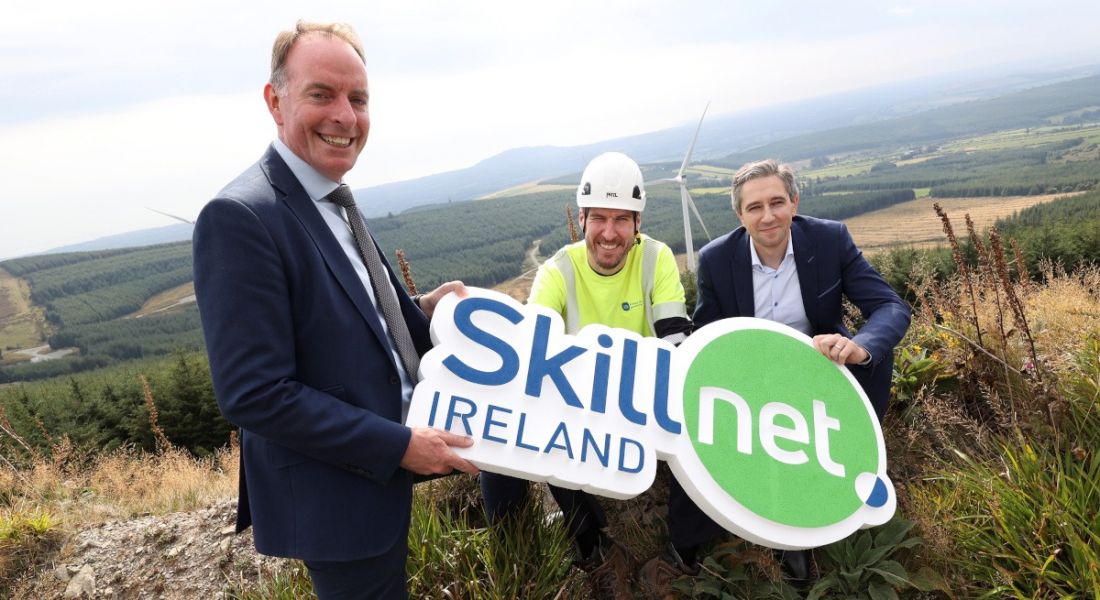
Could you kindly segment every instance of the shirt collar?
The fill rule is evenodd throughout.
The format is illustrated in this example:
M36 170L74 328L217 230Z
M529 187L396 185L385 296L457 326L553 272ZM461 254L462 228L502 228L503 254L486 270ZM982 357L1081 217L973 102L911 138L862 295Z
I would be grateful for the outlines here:
M748 236L748 242L750 249L751 265L755 268L761 268L764 266L761 262L751 238ZM794 256L792 235L788 234L788 241L784 260Z
M340 185L339 182L335 182L323 175L299 157L277 137L273 143L273 147L284 161L312 200L318 202L322 200Z

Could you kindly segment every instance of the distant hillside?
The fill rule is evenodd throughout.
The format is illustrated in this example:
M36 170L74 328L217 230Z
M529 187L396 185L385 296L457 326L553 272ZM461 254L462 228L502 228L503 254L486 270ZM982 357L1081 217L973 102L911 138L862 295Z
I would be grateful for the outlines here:
M731 114L707 116L694 154L694 161L727 157L723 163L739 165L741 158L772 154L786 158L809 157L892 143L905 139L957 135L959 131L998 129L999 113L982 114L988 106L979 101L1021 90L1100 74L1100 65L1068 69L1021 73L1011 68L956 73L874 87ZM647 171L647 177L659 177L682 159L697 122L694 118L680 126L643 134L572 147L535 147L511 149L465 169L356 190L356 195L366 216L380 217L400 213L413 207L471 199L530 182L579 173L590 158L607 150L625 151L642 163L664 163L662 169ZM51 253L141 246L187 240L191 235L190 226L181 224L116 235L47 251ZM953 128L945 125L926 129L926 116L954 108L962 121ZM1061 88L1069 104L1080 104L1072 95L1072 88ZM897 137L898 127L910 129L909 137ZM705 100L699 97L697 109L701 111ZM847 132L839 140L835 131ZM968 115L975 115L978 120L971 123Z
M807 133L869 123L864 140L852 140L854 146L893 139L889 122L911 114L915 128L923 125L917 113L942 106L988 98L1053 82L1100 74L1100 65L1075 69L1021 74L961 73L881 86L724 115L707 115L695 152L695 159L716 158L789 138L806 139ZM471 199L521 184L582 171L588 160L600 153L611 150L623 151L642 163L681 161L698 121L692 121L677 127L580 146L566 147L545 146L513 149L483 160L470 168L356 190L357 198L368 217L395 214L416 206ZM945 128L936 131L937 137L949 137ZM987 116L992 124L1000 117L995 113Z
M1100 75L1083 78L1034 88L994 98L957 104L891 120L827 130L789 138L749 150L733 154L715 163L734 168L748 161L766 157L777 157L789 162L861 151L871 151L940 142L958 137L988 133L1001 130L1050 125L1055 117L1082 109L1100 108Z
M50 254L70 252L85 252L119 248L136 247L190 240L192 236L193 226L188 224L179 224L141 230L108 236L81 243L50 249L41 254Z

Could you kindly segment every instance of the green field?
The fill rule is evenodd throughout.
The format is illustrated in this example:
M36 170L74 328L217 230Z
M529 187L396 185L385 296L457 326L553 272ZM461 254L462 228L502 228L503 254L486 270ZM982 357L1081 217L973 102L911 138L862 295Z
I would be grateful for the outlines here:
M688 173L693 172L710 176L732 176L737 170L726 167L717 166L702 164L698 165L689 166L686 170Z
M943 144L940 149L941 154L990 150L1000 150L1018 148L1032 148L1081 138L1084 145L1100 143L1100 124L1089 126L1052 126L1007 130L980 136L965 138Z

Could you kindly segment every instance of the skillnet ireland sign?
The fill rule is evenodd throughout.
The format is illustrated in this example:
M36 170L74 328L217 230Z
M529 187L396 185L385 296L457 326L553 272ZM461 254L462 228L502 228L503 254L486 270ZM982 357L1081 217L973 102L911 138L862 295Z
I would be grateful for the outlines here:
M658 459L667 461L680 484L702 510L731 532L758 544L787 549L816 547L844 538L857 529L884 523L895 513L896 495L887 474L884 440L871 404L850 374L815 351L808 337L788 327L761 319L729 318L700 328L678 347L624 330L593 325L567 336L561 316L537 305L522 305L504 294L470 287L468 298L447 295L437 306L430 326L434 347L423 359L407 425L433 427L472 437L474 445L456 451L482 469L622 499L637 495L652 485Z

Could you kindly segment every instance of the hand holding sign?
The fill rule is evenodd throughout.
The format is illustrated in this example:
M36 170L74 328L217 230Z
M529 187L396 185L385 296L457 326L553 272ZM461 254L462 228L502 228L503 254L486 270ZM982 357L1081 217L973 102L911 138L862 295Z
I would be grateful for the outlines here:
M849 364L863 364L869 357L868 352L857 343L843 335L835 334L823 334L814 336L812 340L813 345L821 354L840 365Z
M893 515L896 499L886 474L885 445L871 405L849 373L818 354L809 338L785 326L758 319L727 319L700 329L677 348L660 340L597 325L586 327L575 336L565 334L560 315L537 306L523 306L504 294L469 287L469 297L444 296L436 307L431 329L435 347L421 361L423 380L415 389L408 425L435 427L474 438L474 444L454 451L480 468L618 498L634 497L652 485L657 458L667 460L675 476L697 505L718 523L749 541L780 548L807 548L841 539L860 527L884 523Z

